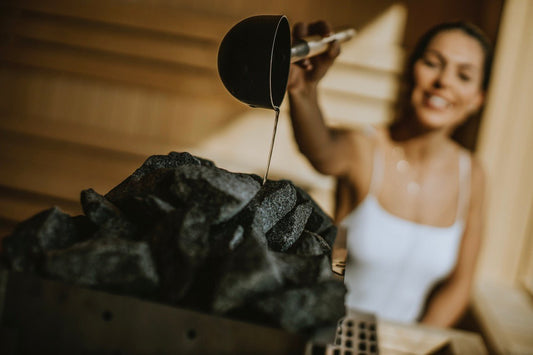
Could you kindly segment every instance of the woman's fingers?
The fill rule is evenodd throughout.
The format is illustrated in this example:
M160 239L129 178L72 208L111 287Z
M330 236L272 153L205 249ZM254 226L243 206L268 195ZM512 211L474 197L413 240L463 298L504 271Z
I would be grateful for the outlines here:
M319 21L309 24L308 29L309 34L315 35L319 35L323 37L326 36L330 35L334 32L333 31L330 25L330 24L324 21Z
M331 35L334 33L333 29L330 24L324 21L319 21L309 24L308 29L309 34L315 34L324 37ZM328 56L328 61L336 58L340 53L340 45L337 40L330 43L329 47L326 53L327 58Z
M301 22L297 22L293 27L293 33L292 31L293 39L293 43L297 42L300 39L308 35L308 28L307 24ZM302 68L307 71L312 70L313 67L310 60L306 58L297 62L296 64Z
M320 79L326 72L331 64L340 52L340 47L339 43L335 41L330 44L327 51L320 55L304 59L294 64L308 72L306 81L307 80L315 81ZM300 39L307 36L317 35L324 37L334 33L330 24L324 21L318 21L309 24L298 22L293 26L292 37L293 43L297 42Z
M308 33L307 24L301 22L297 22L293 27L292 35L293 39L293 43L303 37L307 36Z
M330 58L334 59L339 55L341 51L341 47L339 42L337 41L335 41L331 43L328 49L327 53Z

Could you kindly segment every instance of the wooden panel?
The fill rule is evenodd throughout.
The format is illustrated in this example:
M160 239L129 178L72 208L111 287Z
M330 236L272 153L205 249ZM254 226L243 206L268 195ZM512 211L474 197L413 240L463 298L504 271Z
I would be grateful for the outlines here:
M533 314L533 309L529 296L522 290L495 284L485 283L481 283L476 288L474 296L474 310L492 347L499 354L515 354L517 355L533 353Z
M361 97L365 97L392 102L396 101L398 86L398 77L396 75L379 70L372 70L371 66L365 67L344 64L342 61L335 64L321 82L319 86L323 89L332 90L347 94L352 94Z
M521 257L522 264L521 277L522 284L526 289L529 293L532 298L533 296L533 200L529 212L529 219L528 226L526 234L528 239L523 249L523 253Z
M320 94L319 98L325 117L331 123L340 126L354 127L366 124L383 124L389 121L393 116L393 104L380 100L364 98L360 98L349 95L325 91Z
M0 131L0 164L2 168L2 174L0 174L0 185L17 190L24 190L35 194L47 195L66 200L76 201L81 190L88 188L93 188L100 193L105 193L132 173L147 157L87 147L79 144L75 144L34 137L30 139L28 136L2 131Z
M196 96L178 95L114 83L109 83L37 71L15 70L0 67L0 112L1 117L0 124L7 129L11 127L19 132L53 134L55 139L79 140L84 143L94 138L95 144L108 148L118 149L123 145L122 151L131 149L135 152L143 148L128 144L123 144L112 136L116 134L131 143L136 142L157 146L157 142L161 144L190 144L206 137L245 108L227 93L217 96ZM102 134L98 134L98 129L102 129Z
M130 56L159 60L176 64L181 64L213 70L216 68L216 62L218 46L216 42L193 38L159 33L150 31L76 20L70 18L23 12L13 17L7 12L0 21L6 24L3 29L6 34L18 37L66 45L81 48L114 53Z
M372 69L376 71L385 72L399 75L402 71L405 58L405 49L397 44L377 44L368 40L360 42L356 36L353 43L349 42L343 45L341 49L341 53L338 58L338 62L343 64Z
M258 145L243 138L256 137L252 132L269 132L272 120L265 120L266 129L254 115L242 117L254 127L229 139L216 133L208 143L211 134L246 110L246 106L233 99L223 87L216 73L216 52L219 41L250 3L239 3L234 15L214 15L207 3L190 5L202 11L184 10L185 4L147 1L132 2L93 0L64 1L7 0L1 5L6 10L0 17L3 40L0 46L0 106L0 163L6 172L0 179L6 193L0 193L5 205L11 204L21 211L36 209L30 199L12 191L24 191L34 196L74 201L82 188L92 187L103 193L127 176L150 154L165 154L172 150L197 151L208 159L219 160L222 167L236 166L236 170L261 172L264 165L255 153L243 158L241 146ZM365 8L370 24L359 38L364 40L343 52L331 74L322 84L321 95L330 122L339 125L355 125L384 122L389 118L403 51L398 45L404 13L383 3ZM299 155L287 130L286 142L294 154L272 170L272 177L293 179L310 190L331 210L331 180L317 175ZM292 11L294 16L316 12L340 15L335 19L347 17L343 10L313 1L298 1L278 7ZM10 214L5 211L4 218L20 218L21 212ZM379 45L373 47L365 38L378 40ZM346 0L341 4L346 9L355 5ZM268 149L269 133L262 147ZM240 155L230 160L231 151ZM258 8L277 7L270 3ZM364 17L358 12L354 18Z
M32 120L22 117L12 116L7 119L5 117L0 120L0 132L7 134L16 134L21 137L20 142L40 137L49 139L60 142L83 145L94 148L101 148L105 150L142 155L161 154L165 154L169 152L192 144L194 142L182 141L181 143L173 142L163 139L158 140L151 136L134 135L122 132L113 131L87 126L81 124L64 122L52 122Z
M480 278L509 285L517 285L522 252L531 236L527 235L529 212L533 198L533 167L530 154L533 149L533 103L530 96L533 91L533 32L529 20L533 14L533 3L528 1L514 0L506 3L494 66L492 82L480 136L479 154L486 168L488 179L488 206L485 238L480 263Z
M227 17L196 13L175 8L117 1L5 1L0 4L0 181L0 230L10 229L12 223L59 202L75 210L81 189L92 187L103 194L124 179L151 154L163 154L200 141L244 109L223 87L216 72L216 54L219 41L233 22Z
M12 221L11 226L17 221L25 220L36 214L53 206L57 206L63 211L71 215L77 215L82 213L81 205L78 200L68 200L57 198L51 196L32 193L25 191L11 189L4 186L0 186L0 224L4 223L5 225L10 226L8 221Z
M218 15L212 15L204 13L197 13L167 6L154 6L141 2L131 2L99 0L79 0L75 1L63 0L44 1L36 0L5 0L4 5L9 7L53 15L58 15L125 26L177 35L190 36L212 41L219 41L222 35L226 33L234 19Z
M115 80L126 83L134 84L186 94L210 95L223 93L224 89L215 72L201 69L161 63L155 63L139 59L125 58L120 56L90 51L85 51L62 46L50 45L37 42L19 41L0 44L0 61L63 72L90 76L98 78Z

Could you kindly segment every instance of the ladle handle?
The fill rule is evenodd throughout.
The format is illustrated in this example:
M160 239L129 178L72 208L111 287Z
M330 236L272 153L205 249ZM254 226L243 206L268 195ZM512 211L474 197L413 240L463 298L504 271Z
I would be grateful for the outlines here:
M333 33L329 36L323 37L316 35L305 37L299 40L291 46L291 63L294 63L306 58L313 57L326 51L330 43L334 41L345 42L355 36L356 32L353 28L350 28Z

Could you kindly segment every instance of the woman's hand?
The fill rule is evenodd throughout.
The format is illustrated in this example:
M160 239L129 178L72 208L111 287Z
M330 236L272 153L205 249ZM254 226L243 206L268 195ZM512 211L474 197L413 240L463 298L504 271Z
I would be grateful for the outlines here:
M288 92L292 94L302 92L315 87L324 76L336 58L340 53L340 45L336 40L329 45L329 47L327 51L319 55L305 59L291 65L287 88ZM306 36L315 35L319 35L323 37L330 35L332 32L331 26L327 23L323 21L319 21L308 25L303 23L298 23L293 26L293 42Z
M345 176L354 163L354 148L350 133L330 130L325 123L317 98L317 84L324 75L339 54L340 48L339 43L333 42L325 53L303 60L296 64L291 65L287 90L290 106L290 114L294 135L300 151L309 161L316 170L323 174L337 176ZM331 33L331 27L326 23L322 21L308 25L299 23L294 26L293 35L296 40L308 35L317 35L326 36Z

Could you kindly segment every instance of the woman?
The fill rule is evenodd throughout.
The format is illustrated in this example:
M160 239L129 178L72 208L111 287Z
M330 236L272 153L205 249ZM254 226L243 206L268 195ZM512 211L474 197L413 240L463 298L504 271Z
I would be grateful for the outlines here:
M491 58L490 44L478 29L466 23L446 23L432 29L422 37L407 64L403 105L394 121L389 126L351 131L326 128L317 99L317 85L339 53L340 47L335 42L325 54L292 66L288 86L291 116L295 137L301 151L319 172L335 176L338 182L336 220L347 230L346 237L341 232L336 242L334 260L344 248L348 253L345 280L347 288L346 304L348 308L375 313L382 318L403 322L420 322L438 326L452 326L459 320L467 306L482 234L484 175L480 164L471 154L450 138L453 130L481 109L487 89ZM309 25L297 24L293 32L295 37L302 37L311 33L325 35L331 31L327 23L319 22Z

